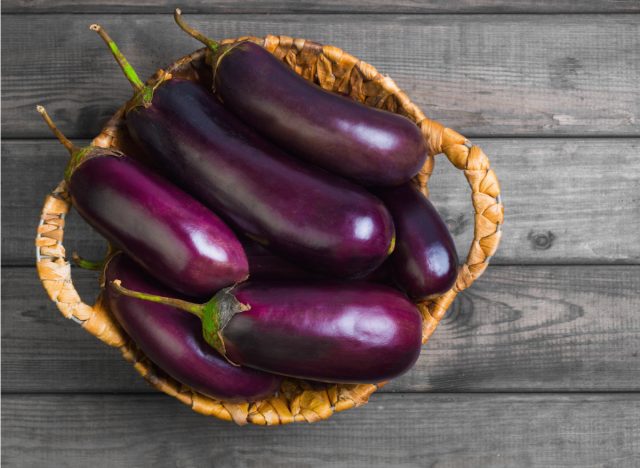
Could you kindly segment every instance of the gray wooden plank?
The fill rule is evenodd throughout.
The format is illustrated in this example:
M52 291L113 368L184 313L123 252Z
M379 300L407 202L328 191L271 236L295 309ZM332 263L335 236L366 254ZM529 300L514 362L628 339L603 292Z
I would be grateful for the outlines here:
M153 391L121 356L120 352L101 343L75 323L61 316L53 303L49 301L38 279L35 268L6 268L2 269L2 368L3 391L51 392L96 391L117 391L148 392ZM81 297L88 303L92 303L99 291L96 273L76 269L73 273L74 283Z
M216 467L388 467L464 467L468 466L517 467L587 466L592 467L634 467L640 465L640 394L584 395L493 395L471 394L445 395L374 395L370 403L364 407L337 414L328 420L311 425L303 424L275 427L237 426L193 413L190 409L167 397L151 396L4 396L2 401L3 419L3 462L8 466L49 467L54 466L91 467L149 466Z
M640 266L508 267L494 266L455 302L433 337L425 346L421 356L413 370L384 388L384 392L463 391L640 391ZM144 392L151 391L115 350L110 349L82 330L77 324L63 319L46 297L32 268L3 268L2 369L3 392ZM74 277L82 296L90 300L97 291L96 274L74 271Z
M390 74L429 115L470 136L523 135L640 135L640 98L636 88L640 70L640 15L406 15L189 15L189 20L197 27L218 37L273 33L299 36L340 46ZM130 89L100 40L87 29L88 24L100 19L143 76L198 47L196 42L177 29L170 15L87 15L4 15L2 28L3 104L2 123L5 137L43 137L48 133L32 112L36 102L45 104L71 136L93 136L107 116L130 95Z
M196 13L303 13L404 13L412 14L425 13L592 13L630 13L640 11L640 4L634 0L556 0L552 1L536 0L462 0L454 2L443 0L401 0L391 3L385 0L330 0L321 2L309 0L247 0L240 2L232 0L182 0L178 5L185 11ZM171 13L177 4L168 0L153 1L123 0L58 0L54 2L43 0L4 0L3 5L3 13L63 13L69 11L76 13Z
M506 209L504 233L500 248L492 261L496 264L603 263L640 263L640 139L567 139L477 139L476 141L487 153L500 180ZM33 238L43 198L60 180L67 157L66 151L54 140L33 141L4 141L2 147L3 264L12 265L31 265L34 260ZM444 159L438 159L431 185L431 197L449 224L461 255L466 254L473 235L473 216L468 187L462 176ZM87 257L99 257L104 251L104 242L73 212L67 224L66 248L70 251L77 250Z
M6 265L31 265L35 263L35 253L34 240L41 210L46 195L62 180L64 169L69 157L68 152L55 140L29 141L12 141L2 140L2 182L1 186L3 215L2 220L2 262ZM68 216L65 228L66 237L64 243L69 255L75 250L88 258L99 258L105 254L106 242L72 210ZM90 142L78 139L77 144L85 145Z

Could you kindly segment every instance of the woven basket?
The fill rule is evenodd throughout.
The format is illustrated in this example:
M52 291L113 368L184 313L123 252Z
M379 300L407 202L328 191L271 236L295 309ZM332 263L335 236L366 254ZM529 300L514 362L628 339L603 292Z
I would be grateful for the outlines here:
M419 175L414 180L427 195L427 182L433 170L434 156L443 152L454 166L463 171L471 188L475 220L474 237L466 261L461 267L454 288L435 300L417 304L423 319L423 342L427 341L457 294L472 284L485 270L499 243L503 218L499 184L486 156L479 147L473 145L463 136L426 117L397 86L391 78L382 75L372 66L333 46L323 46L309 41L281 36L268 36L263 39L248 37L226 40L222 43L250 40L260 44L306 79L314 81L326 89L349 95L360 102L407 116L420 127L428 146L429 156ZM238 404L215 400L198 393L173 379L153 364L122 330L107 309L101 293L93 306L84 303L74 288L70 265L65 256L63 241L65 217L71 206L64 180L46 197L37 231L36 241L38 274L49 296L64 316L77 322L90 333L109 345L120 349L123 355L151 385L190 406L196 412L241 424L277 425L303 421L313 422L328 418L334 413L365 404L372 393L384 384L320 385L287 378L277 395L262 401ZM211 74L206 49L200 49L169 66L166 71L176 76L211 84ZM91 144L102 147L131 148L123 120L123 106L110 120ZM163 71L159 71L149 82L156 80Z

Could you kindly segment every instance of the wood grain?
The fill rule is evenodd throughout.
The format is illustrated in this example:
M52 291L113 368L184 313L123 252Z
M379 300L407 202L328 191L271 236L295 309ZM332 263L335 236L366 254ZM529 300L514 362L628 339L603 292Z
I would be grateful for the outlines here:
M2 260L4 265L34 265L36 252L34 241L40 214L45 196L62 180L64 169L69 158L68 152L55 140L29 141L12 141L2 140L2 182L1 186L3 215L2 220ZM88 226L73 209L67 218L64 243L69 255L75 250L88 258L101 258L106 252L106 241ZM85 145L90 142L77 139L76 144Z
M35 273L32 242L42 199L60 178L66 158L34 111L35 103L45 103L63 129L73 138L90 138L131 91L102 44L86 26L101 20L143 76L199 46L175 27L169 14L177 4L162 0L4 0L2 7L2 130L2 186L2 355L3 467L229 466L540 467L561 466L640 467L640 108L640 15L640 5L637 0L467 0L329 1L293 0L183 0L180 5L196 26L217 37L272 33L301 36L343 47L391 75L429 115L471 137L486 151L501 182L507 213L502 245L486 274L457 299L412 371L373 396L370 404L309 427L241 428L199 415L147 386L117 350L106 347L71 321L64 320L44 293ZM432 198L450 225L460 252L465 252L473 230L468 190L461 175L439 159L431 186ZM66 247L97 259L105 243L73 213L68 219ZM75 284L88 301L98 291L94 273L74 271Z
M506 212L504 233L501 245L492 263L496 264L603 263L640 263L640 139L603 140L545 139L476 139L488 155L501 183ZM2 148L3 264L8 265L31 265L34 261L33 238L43 198L60 180L68 156L63 147L53 140L38 141L4 141ZM448 223L461 255L466 254L473 235L473 216L468 187L462 175L444 159L440 158L430 185L432 199ZM77 250L84 256L97 258L104 253L105 243L73 212L68 220L65 245L69 251Z
M167 466L194 467L209 466L226 467L304 467L319 466L382 467L462 467L466 466L517 467L582 466L597 467L634 467L640 465L640 394L584 395L485 395L479 394L423 395L375 395L367 406L338 414L318 424L274 427L236 426L199 415L176 401L163 396L5 396L2 401L3 421L3 464L10 466L49 467L53 466L109 468L139 466Z
M494 266L456 301L431 340L425 346L421 357L412 371L383 389L394 392L453 391L640 391L640 292L640 266L584 267L502 267ZM2 359L3 392L152 392L114 349L110 349L85 332L76 324L63 318L47 298L31 268L3 268ZM83 297L89 302L98 290L96 274L74 270L74 281Z
M330 0L321 2L309 0L245 0L241 2L230 0L183 0L178 4L187 13L266 13L270 14L285 13L392 13L396 14L455 13L631 13L640 11L640 4L634 0L556 0L552 1L536 0L461 0L454 2L443 0L402 0L391 3L384 0ZM54 3L49 0L4 0L3 5L3 13L64 13L70 11L77 13L171 13L177 4L167 0L154 1L148 0L59 0Z
M640 72L640 16L636 15L470 15L249 15L189 15L188 19L197 27L218 37L273 33L298 36L336 45L377 66L381 72L390 74L428 115L469 136L565 135L640 136L640 102L636 83ZM101 41L86 27L100 19L143 76L198 47L197 43L174 26L171 15L5 15L3 21L3 105L2 122L5 138L47 137L49 131L34 117L33 107L38 103L46 104L61 126L73 137L93 137L104 120L130 95L131 90Z

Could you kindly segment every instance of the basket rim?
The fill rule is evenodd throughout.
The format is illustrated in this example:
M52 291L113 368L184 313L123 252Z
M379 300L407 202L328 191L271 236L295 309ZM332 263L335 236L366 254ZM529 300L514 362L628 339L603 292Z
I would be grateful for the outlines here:
M71 205L64 180L46 197L36 235L36 254L38 275L49 296L64 316L73 320L108 345L120 348L123 355L151 385L191 406L194 411L243 424L282 424L304 421L312 422L330 417L334 413L365 404L372 393L385 384L332 385L329 389L317 390L306 388L299 382L286 379L280 394L260 402L235 404L211 399L175 381L147 359L109 314L102 293L93 306L84 303L73 286L70 263L66 260L63 242L65 216ZM299 73L305 70L296 60L299 56L316 57L316 74L319 67L335 64L360 75L362 81L380 87L385 99L395 98L400 113L412 119L421 129L428 146L428 156L423 168L414 180L427 196L427 184L434 167L434 156L443 152L456 168L463 170L472 191L472 203L475 211L474 238L465 262L461 265L455 285L448 292L436 299L417 303L423 319L423 344L427 341L457 294L471 285L485 270L500 241L504 212L497 178L490 168L487 156L463 136L426 117L390 77L379 73L373 66L336 47L286 36L267 35L263 38L248 36L220 41L225 44L249 40L260 44ZM165 73L179 75L197 73L196 64L206 60L207 48L200 48L156 72L146 83L152 83ZM118 132L123 128L124 103L107 122L91 144L102 147L118 147Z

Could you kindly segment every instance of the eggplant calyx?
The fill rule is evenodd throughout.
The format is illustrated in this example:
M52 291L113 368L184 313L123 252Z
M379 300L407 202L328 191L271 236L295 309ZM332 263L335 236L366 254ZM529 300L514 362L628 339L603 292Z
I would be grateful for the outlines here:
M203 336L206 342L220 353L227 360L225 347L222 334L223 330L234 315L250 309L248 305L241 303L231 292L235 286L223 289L217 293L208 301L202 304L194 303L180 299L167 297L130 290L124 287L118 278L109 283L111 287L121 294L133 298L166 305L194 314L202 320ZM231 364L238 365L230 360Z
M65 180L69 182L74 172L80 165L89 160L98 157L104 156L121 158L125 156L122 152L118 150L105 148L94 146L85 146L72 153L68 164L64 171Z
M81 163L88 159L91 153L92 147L88 146L86 147L80 148L75 151L71 153L71 157L66 168L65 167L64 176L67 182L70 180L73 173Z
M146 85L137 91L132 98L127 104L125 108L125 116L134 109L140 107L149 108L152 104L153 99L156 89L167 81L172 79L172 75L164 70L159 70L160 75L156 82L152 85Z
M203 336L206 342L213 347L226 358L226 351L223 338L223 333L224 329L233 316L238 313L251 309L248 305L242 303L232 294L233 286L221 290L214 295L212 299L202 305L202 310L203 314L201 318L203 327ZM230 361L232 365L238 365Z
M214 87L213 91L215 92L216 74L222 60L228 55L236 48L249 41L242 41L230 44L227 44L224 45L221 50L216 51L212 51L211 57L207 63L210 63L212 68L213 78L212 82Z

